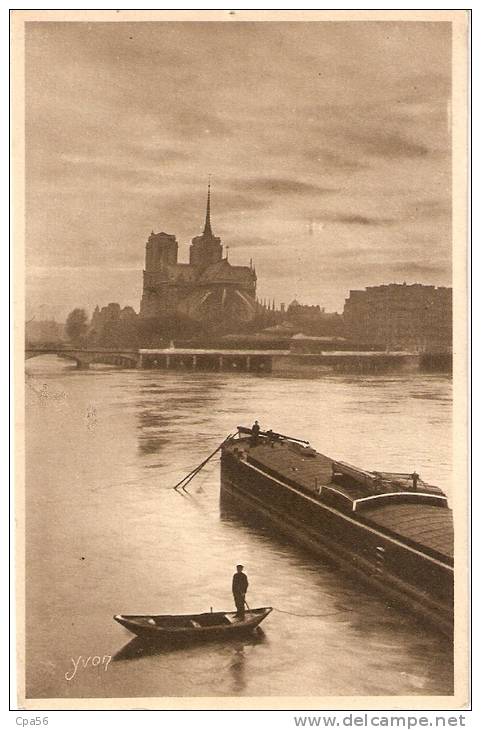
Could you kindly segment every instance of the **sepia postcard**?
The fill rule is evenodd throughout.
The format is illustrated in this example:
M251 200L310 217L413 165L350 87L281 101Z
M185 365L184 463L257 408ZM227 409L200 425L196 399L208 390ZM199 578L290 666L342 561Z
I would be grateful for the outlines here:
M25 709L466 709L469 705L467 314L468 10L303 11L219 10L185 11L15 10L11 15L14 305L15 309L15 478L18 706Z

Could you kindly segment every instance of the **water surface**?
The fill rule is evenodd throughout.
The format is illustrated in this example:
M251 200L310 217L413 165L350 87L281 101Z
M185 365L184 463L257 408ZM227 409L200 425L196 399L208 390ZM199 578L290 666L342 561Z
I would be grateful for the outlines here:
M173 485L241 424L250 425L256 417L261 426L306 439L325 454L371 469L416 472L451 493L451 381L443 376L329 377L304 380L209 373L185 373L104 369L80 371L54 358L43 357L27 362L26 389L27 449L27 697L298 696L448 694L452 693L452 659L447 641L407 614L389 608L384 599L332 565L286 542L266 527L219 503L219 460L214 461L190 484L188 497L171 490ZM249 605L272 605L276 609L263 624L264 632L249 640L164 651L146 650L112 619L114 613L184 613L234 609L229 584L236 563L243 562L250 580ZM70 682L65 677L78 657L113 656L109 665L80 665Z

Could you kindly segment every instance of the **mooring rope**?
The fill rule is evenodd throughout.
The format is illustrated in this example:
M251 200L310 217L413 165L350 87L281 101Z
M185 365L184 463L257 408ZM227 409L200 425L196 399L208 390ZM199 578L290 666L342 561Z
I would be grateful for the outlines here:
M146 465L145 468L150 469L158 469L160 474L162 477L167 475L176 474L178 475L184 471L178 468L167 470L163 469L162 465L154 464L150 465ZM191 466L187 466L184 468L185 470L190 469L189 474L196 469L198 465L193 465ZM211 462L214 463L220 459L212 459ZM169 486L168 488L170 489L173 487Z
M314 614L307 614L297 613L277 608L278 607L273 607L273 610L282 613L290 615L297 617L306 618L314 618L328 616L338 615L345 612L351 612L354 610L349 608L344 608L340 610L333 612Z

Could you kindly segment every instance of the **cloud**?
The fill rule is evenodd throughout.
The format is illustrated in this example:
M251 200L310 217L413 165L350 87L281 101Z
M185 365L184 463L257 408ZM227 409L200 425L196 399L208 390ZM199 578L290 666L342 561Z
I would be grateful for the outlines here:
M419 72L410 75L404 78L400 77L398 81L396 89L398 99L404 103L419 103L419 99L432 104L441 101L442 104L451 95L451 79L449 73L432 73Z
M444 274L446 270L446 262L432 263L413 262L412 260L408 260L404 261L394 261L391 265L392 271L395 272L411 279L417 276L421 277L423 281L429 281Z
M386 257L377 255L365 255L358 252L357 259L353 257L345 257L341 255L332 258L319 270L318 274L333 281L340 280L353 282L359 277L365 278L369 277L370 281L379 283L391 281L417 280L421 282L433 283L433 281L444 280L446 271L445 260L439 263L421 262L413 264L412 259L400 260L390 260ZM282 268L276 269L276 275L283 276Z
M187 227L193 228L192 235L197 235L197 229L203 226L205 217L206 195L206 186L195 190L182 189L177 193L165 191L159 196L159 188L154 185L149 185L149 192L152 196L158 198L158 207L176 226L187 223ZM237 213L247 211L258 211L266 208L266 201L255 196L231 192L231 191L216 187L212 195L211 208L211 218L214 232L218 223L225 218L229 219ZM137 194L141 195L146 193L143 189L137 189Z
M436 199L428 200L419 200L410 204L407 209L409 218L410 217L433 219L437 219L451 216L451 202L449 199L441 198Z
M332 223L339 223L347 225L374 226L390 225L396 222L394 219L384 218L377 218L369 217L358 214L333 214L322 216L319 220Z
M256 236L250 236L232 235L229 240L229 244L236 250L256 248L270 248L276 244L274 240Z
M375 130L375 131L363 133L357 132L351 132L350 137L351 142L362 149L364 153L375 157L392 158L417 158L426 156L430 152L429 147L424 144L411 140L398 133Z
M122 142L122 144L111 147L101 155L96 154L64 152L59 155L60 159L68 164L100 169L108 168L113 170L118 169L127 171L133 168L142 170L152 169L159 163L183 160L189 155L184 151L162 147L153 137L145 140Z
M197 109L194 114L191 109L172 109L169 122L175 129L175 134L181 137L186 138L190 141L193 137L197 137L199 133L212 135L217 138L230 134L231 127L226 119L223 119L218 115Z
M282 195L327 194L336 192L336 188L327 187L314 183L305 182L301 180L292 178L256 177L241 180L234 184L234 188L245 191L262 194L271 193L278 195Z
M352 156L348 156L337 151L320 148L310 148L303 151L303 157L310 162L317 162L323 168L332 172L352 172L362 170L368 168L368 163Z

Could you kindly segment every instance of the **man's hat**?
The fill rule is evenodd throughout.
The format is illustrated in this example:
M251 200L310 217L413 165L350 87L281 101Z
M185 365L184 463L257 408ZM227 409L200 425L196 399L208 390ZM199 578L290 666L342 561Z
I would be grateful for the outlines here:
M244 567L244 566L240 564L235 567L238 568L243 569Z

